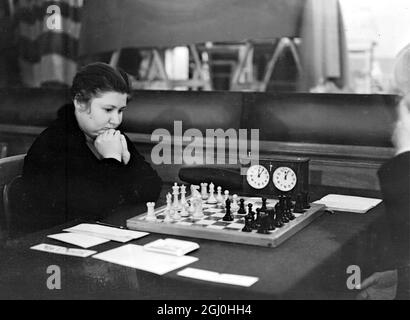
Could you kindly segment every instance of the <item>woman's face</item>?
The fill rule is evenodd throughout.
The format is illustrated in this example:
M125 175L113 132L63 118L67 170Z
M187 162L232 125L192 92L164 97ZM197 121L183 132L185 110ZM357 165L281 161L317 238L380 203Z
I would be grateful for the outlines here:
M96 97L91 99L88 107L76 100L74 101L76 118L81 129L86 135L92 138L96 138L100 134L109 129L115 129L122 123L123 111L126 106L127 100L127 94L111 91L100 94Z

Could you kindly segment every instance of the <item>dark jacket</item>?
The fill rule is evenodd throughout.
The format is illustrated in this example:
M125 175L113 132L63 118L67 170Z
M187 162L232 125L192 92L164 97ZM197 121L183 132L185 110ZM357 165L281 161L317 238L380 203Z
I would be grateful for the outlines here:
M112 158L98 160L86 144L85 136L79 127L74 114L74 105L65 106L59 110L58 119L37 138L29 150L25 158L23 172L23 181L25 186L27 201L31 214L38 216L39 223L43 226L53 225L78 218L84 218L99 219L109 214L117 207L124 204L135 204L139 202L156 201L161 190L162 182L157 174L138 152L130 140L126 137L128 147L131 157L127 166Z
M410 299L410 281L409 277L410 255L410 152L406 152L396 156L383 165L378 172L383 198L385 204L387 216L387 220L390 224L391 236L390 256L389 267L398 269L399 273L398 298L403 298Z

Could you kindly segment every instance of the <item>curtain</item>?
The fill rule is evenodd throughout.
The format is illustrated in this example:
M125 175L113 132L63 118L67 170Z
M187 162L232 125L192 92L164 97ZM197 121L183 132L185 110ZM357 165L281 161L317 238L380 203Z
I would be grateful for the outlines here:
M339 2L338 0L307 0L303 14L301 34L301 48L300 50L302 63L303 73L300 86L302 91L308 91L317 86L330 81L341 89L348 86L348 72L347 49L343 19Z
M78 46L81 24L81 17L83 4L83 0L61 0L57 1L35 0L18 0L16 6L16 18L18 22L19 44L19 58L22 81L25 86L36 87L49 85L60 86L70 86L77 69Z

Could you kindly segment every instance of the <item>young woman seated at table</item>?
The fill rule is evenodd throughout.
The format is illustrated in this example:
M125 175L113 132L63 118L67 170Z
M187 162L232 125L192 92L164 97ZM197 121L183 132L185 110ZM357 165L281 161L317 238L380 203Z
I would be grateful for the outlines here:
M133 144L120 128L130 91L128 76L123 72L103 63L93 63L82 68L74 78L71 90L72 104L66 105L58 111L58 117L35 141L29 150L24 162L23 177L28 208L31 222L35 216L36 228L58 224L78 218L93 219L100 219L108 215L120 205L142 203L157 200L163 183L157 174L138 152ZM27 217L28 212L23 213Z

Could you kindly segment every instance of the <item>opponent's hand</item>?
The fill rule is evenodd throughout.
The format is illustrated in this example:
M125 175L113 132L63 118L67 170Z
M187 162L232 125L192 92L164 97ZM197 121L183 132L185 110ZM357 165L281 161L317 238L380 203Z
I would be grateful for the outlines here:
M410 94L407 94L401 101L398 106L397 111L398 117L392 137L392 141L395 147L396 151L396 155L410 150Z
M357 295L356 300L392 300L396 297L397 281L397 270L390 270L383 272L377 272L373 274L362 282L360 286L361 292Z
M113 158L119 161L123 160L122 159L122 147L121 140L120 136L121 136L120 132L113 129L110 129L99 135L95 140L94 145L97 150L103 158Z
M125 138L121 133L120 138L122 146L122 162L126 165L127 165L129 161L131 156L128 150L127 143L126 139Z

